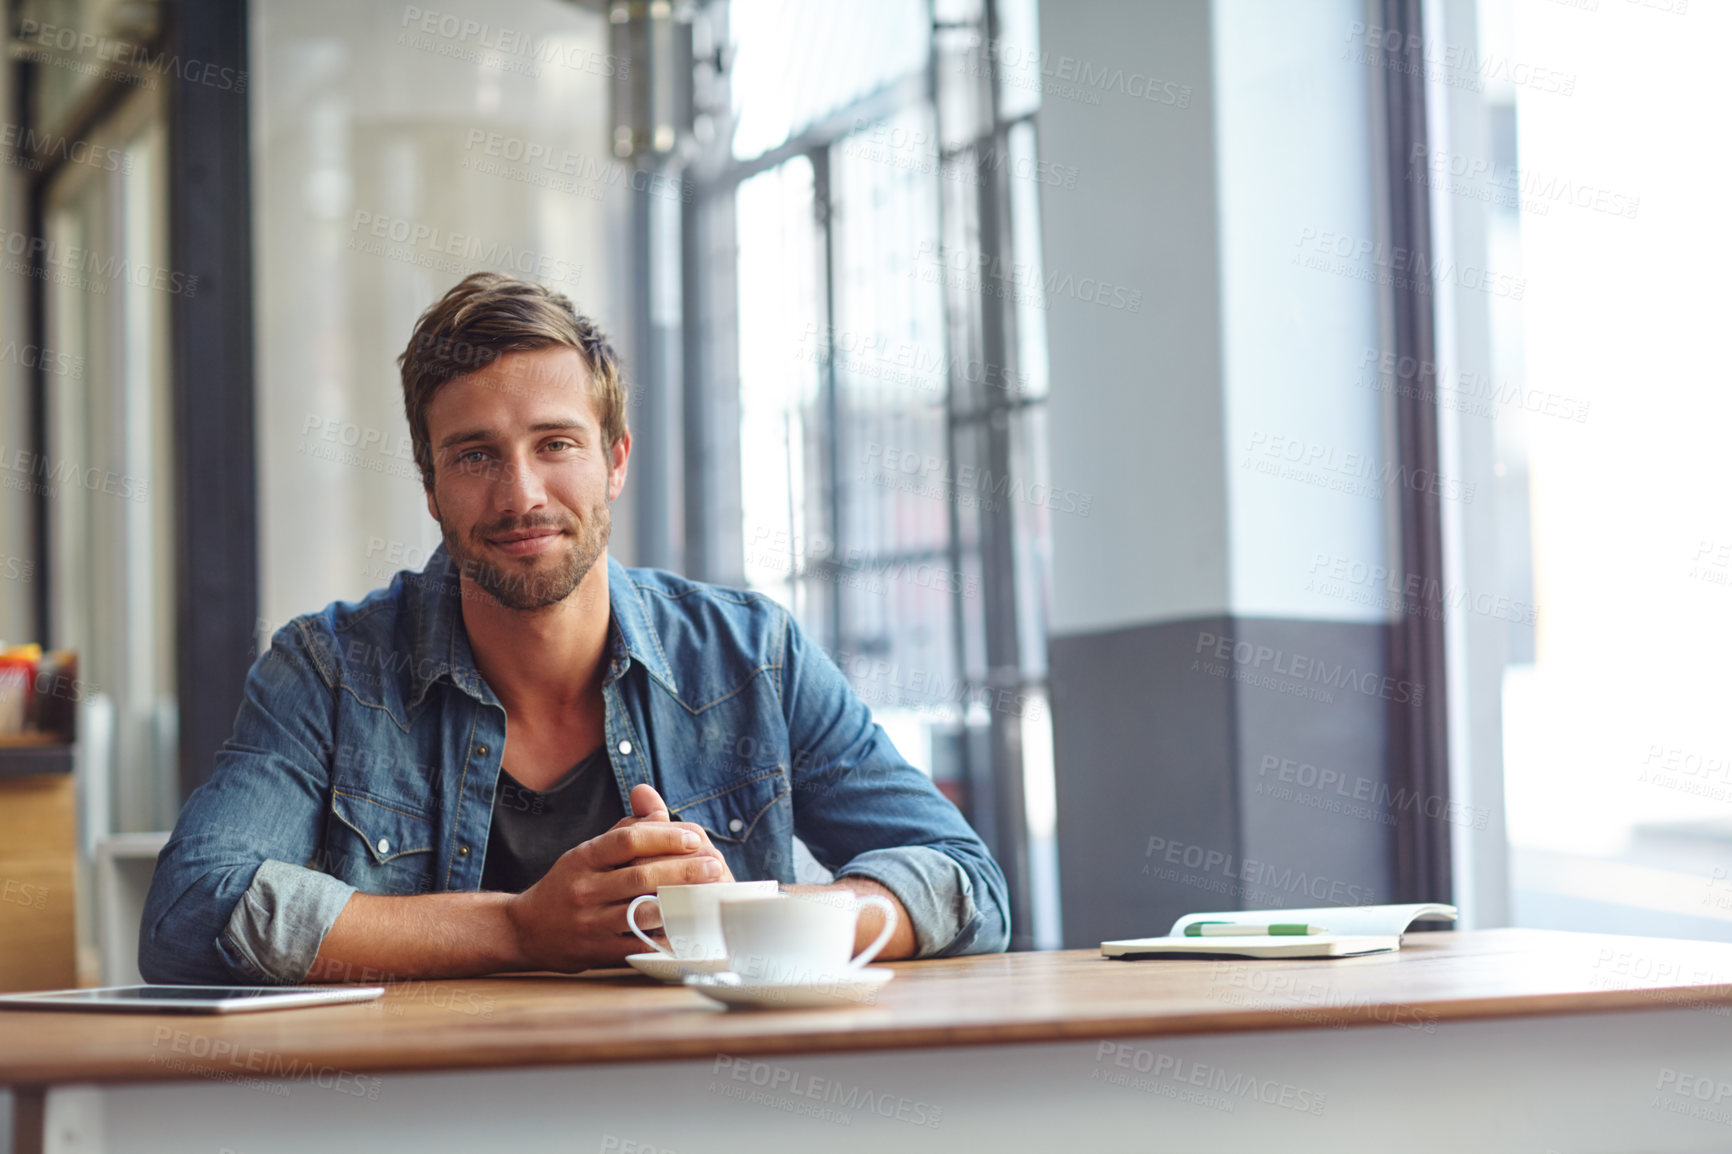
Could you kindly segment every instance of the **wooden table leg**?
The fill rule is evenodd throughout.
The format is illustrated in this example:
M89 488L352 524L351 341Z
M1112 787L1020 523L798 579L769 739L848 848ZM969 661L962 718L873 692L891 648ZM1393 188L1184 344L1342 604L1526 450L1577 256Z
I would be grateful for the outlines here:
M12 1151L16 1154L43 1154L45 1147L45 1126L46 1092L43 1086L13 1086Z

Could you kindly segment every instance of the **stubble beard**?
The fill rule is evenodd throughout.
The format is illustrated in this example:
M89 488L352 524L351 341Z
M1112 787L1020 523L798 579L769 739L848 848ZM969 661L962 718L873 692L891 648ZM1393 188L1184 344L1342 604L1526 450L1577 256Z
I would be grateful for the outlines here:
M545 553L500 565L488 559L488 537L514 531L553 527L571 533L571 524L544 518L530 520L518 519L472 529L466 542L441 519L440 526L446 547L461 574L507 609L529 612L561 603L576 589L605 551L611 535L611 512L605 497L594 504L586 517L576 523L571 545L561 557Z

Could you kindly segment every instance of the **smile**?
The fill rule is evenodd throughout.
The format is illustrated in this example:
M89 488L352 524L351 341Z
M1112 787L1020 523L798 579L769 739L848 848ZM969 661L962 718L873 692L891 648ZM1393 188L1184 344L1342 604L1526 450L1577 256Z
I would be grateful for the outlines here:
M527 556L546 551L563 534L559 529L545 528L511 533L488 539L488 543L500 551L512 556Z

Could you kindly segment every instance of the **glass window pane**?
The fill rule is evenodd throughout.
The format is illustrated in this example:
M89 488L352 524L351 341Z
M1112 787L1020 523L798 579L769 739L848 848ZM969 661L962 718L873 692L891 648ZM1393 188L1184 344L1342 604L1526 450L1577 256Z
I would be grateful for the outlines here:
M730 74L736 123L733 156L744 159L766 153L824 116L924 68L928 59L930 19L926 0L734 0L728 9L733 60Z
M741 476L747 586L775 595L807 624L804 582L811 560L827 558L831 549L823 526L809 523L807 502L810 455L806 435L812 426L824 353L818 239L814 216L812 166L803 155L741 184L737 194L739 364L742 451Z
M1732 679L1720 640L1732 634L1732 522L1726 516L1723 433L1732 422L1732 397L1716 380L1732 291L1721 271L1732 256L1732 223L1722 193L1732 169L1724 149L1703 145L1703 110L1728 107L1732 86L1721 61L1732 44L1732 8L1692 4L1686 20L1660 7L1608 4L1587 15L1568 6L1488 0L1482 7L1482 57L1536 63L1573 84L1568 98L1535 83L1488 86L1496 197L1491 204L1491 267L1518 268L1526 287L1521 299L1492 301L1492 380L1462 383L1462 399L1494 414L1503 523L1500 561L1508 591L1534 609L1538 628L1513 629L1503 692L1504 761L1514 919L1521 925L1732 939L1732 710Z
M47 196L47 239L59 252L83 254L59 265L45 288L50 345L68 353L70 370L47 376L50 545L56 576L51 627L53 645L77 650L83 699L110 721L92 725L83 746L97 832L167 829L178 808L178 781L173 409L170 381L170 298L156 272L168 269L164 131L161 103L143 93L117 110L92 137L92 144L116 150L114 169L72 164L55 177Z

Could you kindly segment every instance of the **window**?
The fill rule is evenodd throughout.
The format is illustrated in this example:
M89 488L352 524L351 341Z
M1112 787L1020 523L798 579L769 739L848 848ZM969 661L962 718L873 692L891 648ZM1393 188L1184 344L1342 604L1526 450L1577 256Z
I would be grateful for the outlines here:
M48 628L53 645L78 651L85 708L81 736L91 816L99 832L167 829L178 810L175 597L176 593L173 419L169 374L169 297L156 283L155 271L168 269L164 126L161 94L145 88L132 94L87 137L88 148L66 153L100 158L101 163L65 163L50 177L44 203L44 237L54 252L43 285L48 347L65 353L44 371L48 439L42 455L54 585Z
M719 352L737 342L742 579L783 602L835 660L901 752L962 807L1007 869L1020 945L1057 943L1051 753L1044 656L1047 538L1042 417L1046 374L1043 315L1027 294L1000 290L1041 280L1005 271L1039 263L1033 101L1019 88L1013 116L1004 116L989 58L997 7L942 4L936 27L926 2L827 6L821 20L807 4L738 0L726 6L728 76L736 76L698 195L704 204L732 202L733 310L709 306L703 343ZM711 496L699 517L728 515L726 496ZM724 251L704 234L688 240L703 254ZM795 62L791 68L753 67L758 58Z
M1456 217L1458 241L1483 213L1483 266L1520 291L1482 293L1483 323L1461 308L1458 371L1440 378L1439 403L1451 411L1471 469L1476 441L1484 446L1482 477L1495 506L1463 529L1458 547L1464 629L1481 640L1468 675L1499 678L1511 920L1519 925L1732 940L1732 677L1723 651L1732 631L1732 520L1726 513L1723 440L1732 405L1717 379L1732 291L1719 273L1732 253L1732 232L1721 194L1730 171L1724 150L1703 145L1702 118L1732 97L1721 60L1732 45L1732 10L1703 4L1575 4L1482 0L1477 28L1445 31L1474 49L1481 110L1458 119L1426 165L1434 196Z

